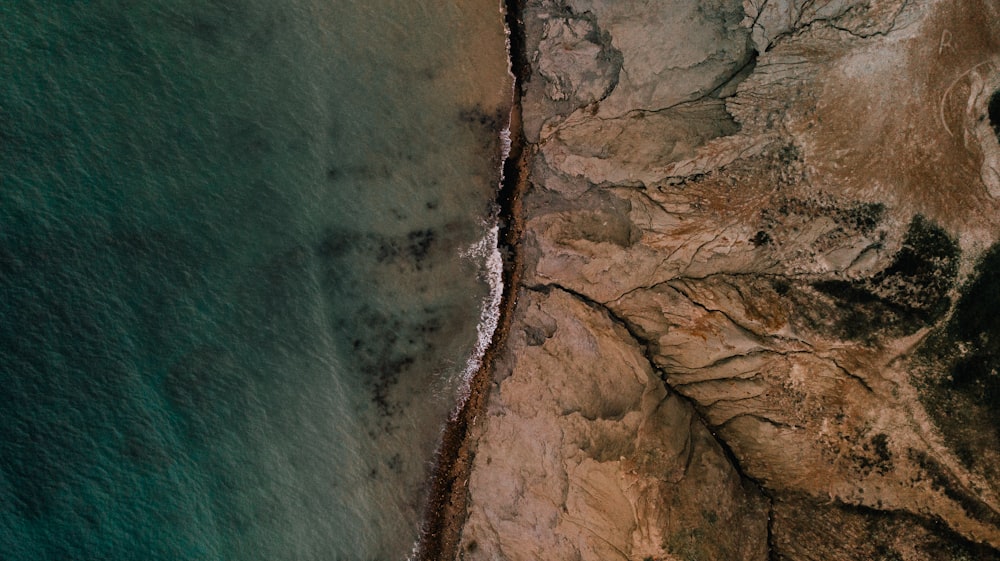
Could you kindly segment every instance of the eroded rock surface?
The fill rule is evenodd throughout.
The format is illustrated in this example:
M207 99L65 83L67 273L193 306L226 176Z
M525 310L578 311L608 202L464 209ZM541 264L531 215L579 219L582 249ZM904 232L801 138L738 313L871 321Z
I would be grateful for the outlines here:
M511 334L499 385L492 398L470 483L473 499L461 546L467 558L506 559L640 559L662 555L665 545L692 558L745 560L758 559L767 551L767 502L757 487L740 476L718 442L696 416L690 403L666 389L625 328L616 324L606 312L554 287L543 291L527 291L520 297L519 329Z
M1000 559L1000 173L1000 146L989 106L1000 84L1000 5L986 0L959 3L929 0L588 2L528 1L522 13L531 74L522 88L531 188L525 199L524 288L489 410L481 424L461 556L467 559L702 559L865 560Z

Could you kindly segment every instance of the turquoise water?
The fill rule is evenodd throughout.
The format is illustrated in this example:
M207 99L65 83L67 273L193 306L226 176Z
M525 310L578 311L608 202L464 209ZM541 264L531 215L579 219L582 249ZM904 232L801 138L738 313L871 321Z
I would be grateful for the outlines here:
M477 340L476 326L490 294L483 257L466 251L485 235L497 176L498 135L509 94L501 17L493 2L190 0L115 1L15 0L0 5L0 428L0 560L68 559L219 560L403 559L415 540L432 451Z

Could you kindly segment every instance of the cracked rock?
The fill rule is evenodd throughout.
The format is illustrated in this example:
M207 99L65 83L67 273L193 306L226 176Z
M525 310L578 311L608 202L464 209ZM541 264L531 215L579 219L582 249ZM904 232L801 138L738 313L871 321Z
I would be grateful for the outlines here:
M470 508L460 555L465 559L573 559L588 560L667 558L676 553L690 559L756 560L767 554L767 500L752 482L742 477L688 403L665 388L629 333L601 310L560 289L526 292L520 296L516 321L525 331L512 334L480 438L469 486Z
M461 556L466 559L604 559L841 561L958 559L1000 560L1000 321L1000 139L1000 7L987 0L961 2L889 0L664 2L528 1L524 12L526 48L540 52L523 97L530 188L524 197L523 288L486 420L481 427ZM597 61L612 51L622 56L615 86Z

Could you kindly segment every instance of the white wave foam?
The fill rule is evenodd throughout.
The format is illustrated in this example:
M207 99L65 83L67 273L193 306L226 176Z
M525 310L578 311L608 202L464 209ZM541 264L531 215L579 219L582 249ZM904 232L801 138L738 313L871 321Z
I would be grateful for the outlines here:
M499 226L495 218L493 224L489 226L486 235L476 243L461 253L462 257L481 261L484 275L489 287L489 294L483 299L477 331L477 341L473 352L466 363L458 396L459 400L451 415L453 420L469 396L472 379L482 366L484 356L493 338L499 323L501 303L503 294L503 261L499 247Z
M511 132L508 124L501 132L500 137L502 144L502 154L501 161L505 163L509 155L512 147ZM501 167L501 180L503 177L503 167ZM508 123L512 117L509 114Z
M461 253L462 257L483 260L483 268L490 290L483 302L477 327L477 341L476 346L465 367L458 393L458 400L451 416L453 421L469 397L472 379L483 365L483 359L499 324L501 303L503 295L503 261L499 246L499 217L494 217L488 227L486 235L475 244ZM512 149L511 126L514 109L512 105L506 126L499 133L501 144L501 156L499 173L498 192L502 189L504 180L504 167ZM511 30L506 24L506 6L504 0L499 1L499 11L504 22L507 71L511 79L511 102L516 101L516 77L513 72L513 61L511 55Z
M476 243L460 253L464 258L482 259L482 265L489 287L489 294L483 299L477 331L477 341L474 351L466 363L457 395L458 398L450 417L453 422L469 398L473 378L483 365L483 360L499 325L503 292L503 260L499 245L499 217L492 217L492 223L484 224L487 228L487 234ZM511 96L512 106L507 123L499 134L502 148L499 173L498 192L502 189L504 181L504 169L512 147L512 142L510 126L514 116L513 102L517 99L517 83L511 53L511 30L506 23L506 0L499 0L499 12L504 23L507 64L507 72L511 79ZM414 561L419 553L420 544L423 540L425 528L421 528L421 535L414 543L407 561Z

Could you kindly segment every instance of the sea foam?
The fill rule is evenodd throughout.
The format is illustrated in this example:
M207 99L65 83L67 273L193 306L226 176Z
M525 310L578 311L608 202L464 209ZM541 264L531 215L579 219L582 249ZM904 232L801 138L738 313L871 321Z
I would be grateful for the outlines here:
M458 389L455 404L450 415L450 421L455 422L470 396L472 380L484 366L483 361L499 326L504 288L503 276L504 262L500 247L500 216L494 215L489 221L484 223L485 235L474 244L459 252L462 258L478 261L489 288L488 294L483 298L477 328L477 339L473 351L466 362ZM517 100L516 91L517 85L513 67L511 44L511 30L506 23L506 1L499 0L499 12L504 23L507 70L511 86L510 98L512 105L506 124L499 133L501 152L497 193L502 191L505 179L505 168L512 149L512 133L510 127L514 117L514 104ZM426 528L422 528L420 535L413 545L407 561L414 561L419 554Z
M458 394L458 402L452 412L451 417L453 421L469 396L472 379L483 365L483 359L499 324L501 303L503 295L503 261L499 246L499 222L494 218L485 235L475 244L461 252L462 258L481 260L483 274L489 287L489 293L483 300L480 313L480 320L477 326L477 340L473 351L464 368Z
M489 294L483 299L477 331L477 340L473 352L466 363L458 393L458 400L451 414L453 422L469 397L472 379L483 366L483 359L492 341L499 324L504 287L503 278L503 259L499 244L499 216L493 216L490 223L483 224L487 228L485 236L476 243L461 252L463 258L482 260L482 270L489 287ZM501 153L497 193L502 190L505 179L504 170L512 148L512 135L510 127L514 114L513 106L508 115L507 123L499 134L501 145ZM511 103L515 102L517 85L513 69L511 50L511 30L506 24L506 3L502 0L499 3L499 12L504 22L507 72L511 79Z

